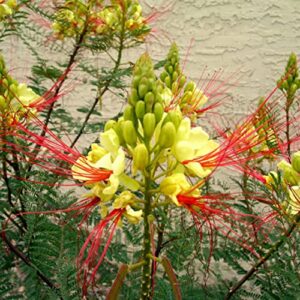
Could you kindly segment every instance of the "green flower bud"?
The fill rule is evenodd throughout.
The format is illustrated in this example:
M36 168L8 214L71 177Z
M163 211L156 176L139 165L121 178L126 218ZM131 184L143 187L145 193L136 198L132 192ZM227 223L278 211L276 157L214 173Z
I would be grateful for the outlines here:
M104 131L106 131L110 129L114 129L116 127L117 123L117 122L113 120L108 120L110 121L106 122L104 129Z
M132 105L127 105L124 110L123 117L124 115L124 119L125 121L128 120L133 121L134 123L135 119L134 108Z
M144 134L145 138L150 139L151 139L152 136L154 132L156 126L156 122L155 115L152 113L147 113L144 115L143 122Z
M288 83L286 79L285 82L284 80L281 84L281 87L282 89L287 90L288 88Z
M140 98L144 98L144 97L148 91L148 85L142 84L140 83L138 87L138 91L139 95Z
M172 66L171 65L168 67L168 71L170 75L172 74L174 70Z
M0 110L3 111L4 111L7 105L6 106L6 101L4 97L0 95Z
M295 53L291 53L290 57L289 58L288 65L286 66L291 67L292 67L292 66L297 64L297 57Z
M186 78L183 74L180 78L179 82L179 86L181 89L184 85L186 81Z
M161 130L159 138L159 146L162 148L168 148L172 146L175 140L176 134L176 129L173 123L171 122L166 122L168 123L164 124Z
M295 95L296 92L298 88L297 84L293 83L292 84L290 88L290 91L291 95Z
M160 121L162 118L164 111L163 107L161 103L155 103L154 107L154 111L156 122L156 123L160 122Z
M152 112L152 107L154 103L155 99L155 97L153 93L152 92L148 92L145 96L145 98L146 110L148 112Z
M133 165L135 169L143 171L146 167L148 165L149 159L149 154L147 149L145 145L144 144L140 144L136 146L133 151Z
M172 80L173 82L177 80L178 76L178 74L175 70L172 75Z
M125 144L125 140L123 134L123 130L122 130L124 122L126 122L122 119L119 119L115 126L113 127L115 128L113 128L118 136L119 140L121 145L124 145Z
M185 87L184 91L186 92L189 91L193 92L195 90L196 86L194 82L192 81L188 82L188 83Z
M170 118L170 120L174 125L176 129L178 128L182 119L181 113L177 111L170 111L168 114Z
M300 151L297 152L293 154L292 153L291 162L293 168L296 172L300 173Z
M293 76L291 75L289 75L287 79L288 84L291 85L293 81Z
M140 76L134 76L132 83L132 87L134 88L138 88L138 87L140 80Z
M166 76L167 78L168 74L165 70L161 73L160 78L164 83Z
M288 169L284 171L283 177L289 184L293 186L295 185L299 185L300 183L300 175L293 169Z
M132 121L126 120L128 121L124 121L124 122L122 125L122 130L124 138L125 141L128 145L133 146L136 144L137 140L137 134Z
M179 85L177 81L175 81L174 83L173 81L172 88L172 92L173 94L177 94L179 89Z
M167 76L164 81L167 87L170 88L171 88L171 78L168 76Z
M129 97L129 103L133 106L135 106L139 98L138 97L138 93L136 89L134 87L131 91L131 95Z
M135 112L138 119L142 119L144 117L145 111L145 102L143 101L138 101L136 104L135 108Z

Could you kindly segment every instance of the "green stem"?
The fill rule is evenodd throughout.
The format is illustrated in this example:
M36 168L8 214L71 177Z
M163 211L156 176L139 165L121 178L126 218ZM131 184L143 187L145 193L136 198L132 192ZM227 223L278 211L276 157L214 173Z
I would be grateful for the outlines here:
M151 180L149 176L145 176L145 203L146 201L144 208L144 230L143 259L144 263L142 273L142 282L141 295L140 299L143 300L147 300L151 299L151 256L150 258L151 250L151 243L150 228L150 224L148 218L151 213L151 194L149 193Z
M224 300L229 300L241 287L246 281L250 279L250 278L262 265L266 263L266 262L272 255L276 253L281 246L286 242L288 237L290 236L297 226L299 221L300 221L300 214L298 214L293 222L285 233L281 236L280 240L275 243L271 248L268 253L261 258L241 279L230 289L228 294L225 296Z
M118 51L117 59L115 63L114 69L112 71L111 75L107 81L105 83L103 87L99 92L98 96L96 97L92 106L87 114L83 123L77 135L72 142L70 146L72 148L73 148L83 133L86 126L90 118L96 107L96 106L100 100L107 91L115 75L119 68L121 62L123 50L124 50L125 32L125 11L123 14L122 29L120 35L120 41Z

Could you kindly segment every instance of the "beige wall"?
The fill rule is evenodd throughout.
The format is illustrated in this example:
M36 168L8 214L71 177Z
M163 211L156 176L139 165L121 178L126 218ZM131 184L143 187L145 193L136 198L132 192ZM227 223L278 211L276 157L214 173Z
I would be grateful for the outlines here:
M144 10L148 12L153 7L163 13L159 19L154 23L155 35L149 38L146 45L137 50L131 51L125 55L133 62L146 49L150 52L154 59L160 59L164 57L172 40L176 41L180 47L182 58L188 53L185 73L197 81L200 77L206 65L210 73L221 67L224 71L223 79L233 72L237 72L239 79L237 83L231 80L234 85L229 90L229 101L223 104L222 113L227 114L232 114L233 110L238 114L243 114L251 104L255 104L259 97L268 93L273 87L284 68L289 54L293 51L300 55L300 0L175 0L166 2L162 0L144 0L143 4ZM19 41L12 39L3 46L5 54L9 59L11 68L15 68L15 73L21 76L29 75L30 65L30 56ZM61 101L66 106L74 110L79 105L86 104L88 107L93 100L94 93L76 83L73 87L73 91ZM120 109L121 103L113 99L113 95L107 95L104 101L104 116L112 116ZM96 63L100 66L105 65L105 61L97 59ZM82 80L82 74L75 73L78 79ZM66 57L66 53L61 52L60 57ZM192 40L194 41L190 51L189 46ZM40 52L44 49L41 41ZM205 74L203 78L210 77Z

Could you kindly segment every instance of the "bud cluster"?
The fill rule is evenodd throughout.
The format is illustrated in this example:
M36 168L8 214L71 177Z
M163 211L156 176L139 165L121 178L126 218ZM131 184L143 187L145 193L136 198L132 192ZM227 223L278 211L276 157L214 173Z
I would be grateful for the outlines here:
M137 0L129 0L119 1L111 0L110 3L104 4L102 0L67 0L61 8L55 13L55 20L52 26L55 34L58 39L63 39L67 37L75 37L80 34L85 30L89 36L102 35L107 35L120 34L122 30L128 31L138 38L142 38L145 33L149 32L150 29L142 15L142 8Z
M208 99L206 95L201 90L197 88L195 82L193 81L186 82L186 77L183 73L180 67L179 60L179 55L177 45L174 43L171 47L167 57L167 61L164 67L165 70L161 73L160 78L166 87L170 90L172 95L168 101L165 101L168 110L173 109L178 106L179 106L183 114L191 118L195 121L201 109Z
M4 122L10 125L13 121L17 121L25 117L29 117L28 113L35 114L36 110L32 105L38 100L42 98L35 93L32 89L27 87L27 85L23 83L19 83L9 75L6 69L5 63L1 54L0 57L0 118L1 122Z
M285 71L285 73L278 82L278 84L279 88L287 94L287 98L291 101L293 101L293 99L298 89L300 89L300 81L297 63L297 57L295 53L292 53L289 58Z
M184 85L186 81L186 77L183 74L180 68L179 61L179 55L177 45L173 43L168 54L166 63L164 66L165 70L161 73L160 78L163 83L170 89L174 95L177 95L180 91Z
M18 9L18 5L16 0L4 0L0 2L0 21L4 20L7 17L13 15L14 12Z

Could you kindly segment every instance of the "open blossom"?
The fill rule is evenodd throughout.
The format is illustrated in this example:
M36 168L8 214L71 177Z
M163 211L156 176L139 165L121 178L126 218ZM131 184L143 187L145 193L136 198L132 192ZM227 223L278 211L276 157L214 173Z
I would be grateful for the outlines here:
M171 149L173 154L177 160L181 163L185 161L190 161L184 165L191 173L201 178L208 176L211 172L212 169L204 167L199 163L191 161L192 160L198 157L206 155L216 150L219 146L219 144L213 140L209 140L209 135L200 127L195 127L191 128L191 120L185 117L180 123L176 133L175 141Z
M108 201L114 196L118 189L120 183L134 190L136 190L139 186L135 180L124 174L125 164L125 152L121 149L118 137L114 130L111 129L100 134L100 142L101 146L97 144L92 144L92 149L88 154L87 158L80 158L72 167L72 172L74 179L83 181L87 184L91 183L90 180L90 174L82 172L82 166L85 164L89 165L96 169L103 169L111 171L111 175L107 178L106 182L94 182L94 184L90 186L91 191L89 195L95 195L104 201Z

